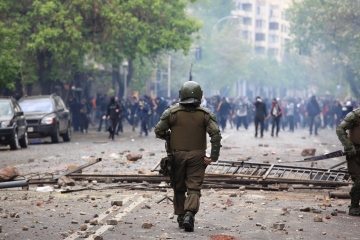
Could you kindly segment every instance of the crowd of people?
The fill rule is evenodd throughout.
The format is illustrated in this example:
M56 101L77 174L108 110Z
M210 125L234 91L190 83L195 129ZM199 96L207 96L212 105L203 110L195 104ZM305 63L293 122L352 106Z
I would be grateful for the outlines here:
M255 130L255 137L264 137L264 131L270 131L270 136L275 137L279 136L280 130L293 132L297 129L309 128L309 134L317 135L320 129L327 128L334 129L349 112L360 106L360 102L349 99L342 101L327 97L321 98L317 98L313 96L308 99L285 97L281 99L277 98L270 99L259 96L252 101L246 97L230 98L215 96L208 98L203 97L201 106L209 108L216 115L218 123L223 133L228 127L238 130L242 127L247 130L250 124L254 122ZM139 136L148 136L148 134L159 120L163 111L177 101L168 98L158 97L154 99L145 95L139 98L135 96L128 99L119 99L115 97L110 98L106 95L99 94L95 97L91 97L87 100L83 100L79 102L75 99L70 98L68 103L72 116L72 121L75 132L87 133L89 125L97 128L98 131L109 131L109 138L114 139L114 135L118 135L123 129L124 122L128 122L134 132L139 127Z

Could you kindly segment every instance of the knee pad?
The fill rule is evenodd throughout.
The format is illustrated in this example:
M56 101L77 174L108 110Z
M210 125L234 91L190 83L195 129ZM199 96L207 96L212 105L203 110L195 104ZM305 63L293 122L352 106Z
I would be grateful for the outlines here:
M199 196L199 199L201 197L201 193L200 190L198 190L188 189L187 191L187 195L194 194L198 196Z

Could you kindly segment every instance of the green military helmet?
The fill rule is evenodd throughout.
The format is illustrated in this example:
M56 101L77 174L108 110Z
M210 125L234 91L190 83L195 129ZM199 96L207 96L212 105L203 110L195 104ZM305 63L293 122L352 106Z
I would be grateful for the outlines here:
M179 91L179 95L180 101L183 101L187 99L198 99L200 102L203 94L203 92L200 86L197 82L191 81L189 81L184 83Z

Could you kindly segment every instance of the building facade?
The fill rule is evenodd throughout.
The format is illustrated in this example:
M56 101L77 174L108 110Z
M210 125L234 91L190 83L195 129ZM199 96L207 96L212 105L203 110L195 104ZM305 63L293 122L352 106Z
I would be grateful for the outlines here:
M254 53L276 57L280 62L285 52L285 44L290 41L289 32L290 34L289 23L285 17L285 13L291 2L291 0L235 0L236 10L232 11L232 15L238 17L239 27L239 37L249 41L254 45Z

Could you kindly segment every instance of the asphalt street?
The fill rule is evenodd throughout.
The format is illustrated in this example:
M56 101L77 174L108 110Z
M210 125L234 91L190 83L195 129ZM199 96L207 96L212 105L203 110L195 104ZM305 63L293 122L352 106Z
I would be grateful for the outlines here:
M184 239L219 239L217 235L226 235L232 239L357 239L358 219L341 212L347 212L349 200L328 199L328 190L302 190L274 192L241 190L204 189L199 213L196 217L195 232L189 233L177 229L176 218L172 213L172 205L165 202L155 203L164 196L165 192L150 192L138 190L131 191L118 189L95 191L87 191L63 194L57 192L47 193L36 192L37 186L33 184L27 192L19 188L0 190L0 225L1 223L0 239L92 239L96 236L106 239ZM65 171L69 165L81 165L97 158L102 158L102 162L83 169L84 174L137 174L141 169L150 170L165 154L163 140L156 139L152 131L148 137L140 137L138 132L132 132L129 127L125 127L125 132L116 137L114 141L108 139L108 133L91 130L86 134L75 133L70 143L51 144L49 139L43 139L41 143L35 142L26 149L11 151L4 147L0 149L0 168L10 165L16 166L22 176L33 176L35 172L39 174L52 173L58 174ZM224 131L220 159L229 161L246 160L256 163L265 162L310 167L310 163L294 163L303 158L300 153L305 148L317 148L316 155L342 149L334 130L324 129L319 131L319 136L309 136L307 130L299 129L294 132L281 131L278 137L271 137L269 132L265 132L264 138L254 138L254 126L250 125L249 130L228 128ZM317 162L315 166L321 168L329 167L344 160L344 158L337 158ZM142 154L143 158L137 161L127 161L125 156L128 152ZM299 211L303 207L319 209L318 213ZM279 230L274 228L273 223L284 223L284 230ZM123 201L123 206L111 206L111 201ZM313 222L316 215L323 217L323 222ZM87 231L79 231L81 224L86 224ZM340 210L337 216L330 215L334 209ZM106 220L117 220L117 225L111 225ZM149 223L150 228L142 228L143 223ZM88 222L95 219L99 222L93 225ZM172 191L168 189L168 194L172 196Z

